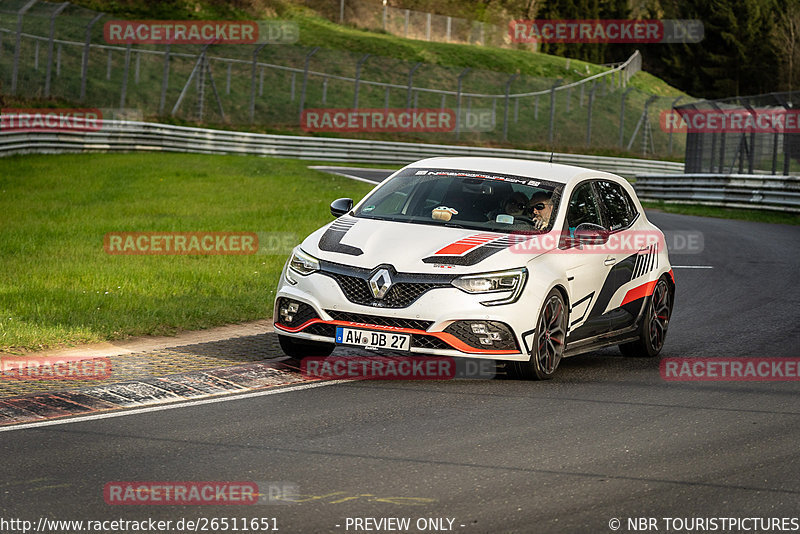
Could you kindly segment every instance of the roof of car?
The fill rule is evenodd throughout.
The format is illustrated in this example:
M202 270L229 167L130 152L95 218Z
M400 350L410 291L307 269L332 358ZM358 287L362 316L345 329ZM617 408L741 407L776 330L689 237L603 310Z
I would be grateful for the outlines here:
M619 179L618 176L601 171L575 166L544 162L507 158L477 157L435 157L421 160L411 164L407 167L418 168L463 170L499 173L534 178L563 183L567 183L572 180L587 177L613 177Z

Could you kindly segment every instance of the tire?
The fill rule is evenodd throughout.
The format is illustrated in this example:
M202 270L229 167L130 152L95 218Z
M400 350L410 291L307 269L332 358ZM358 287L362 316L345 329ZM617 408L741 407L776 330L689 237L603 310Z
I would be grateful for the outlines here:
M620 350L625 357L654 357L658 355L664 344L672 311L673 299L673 292L665 278L661 277L657 282L652 295L647 303L645 312L638 330L639 340L619 345Z
M538 315L533 346L530 353L530 360L525 362L519 361L507 361L506 369L511 376L522 379L543 380L552 378L561 360L565 349L568 313L563 297L557 289L553 289L547 296Z
M283 352L288 356L299 360L305 357L328 357L333 351L336 344L320 342L301 340L282 335L278 335L279 343Z

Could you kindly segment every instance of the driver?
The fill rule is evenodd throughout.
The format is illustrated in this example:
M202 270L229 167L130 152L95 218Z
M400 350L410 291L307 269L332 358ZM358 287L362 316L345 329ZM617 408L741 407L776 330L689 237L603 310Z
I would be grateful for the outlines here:
M528 212L534 222L534 225L537 230L542 230L548 227L552 215L553 209L552 194L544 192L536 192L531 198L528 204Z

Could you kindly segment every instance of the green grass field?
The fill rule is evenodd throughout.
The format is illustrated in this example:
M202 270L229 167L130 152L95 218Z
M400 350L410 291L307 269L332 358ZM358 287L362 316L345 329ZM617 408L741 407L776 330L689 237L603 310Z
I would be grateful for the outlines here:
M140 231L242 231L284 237L291 233L297 241L331 219L328 206L332 199L348 196L358 199L371 189L370 185L307 169L308 162L251 157L168 154L96 154L92 155L30 156L0 159L0 211L2 215L0 251L0 351L16 353L68 344L118 339L131 335L160 334L270 317L275 288L286 254L187 256L165 255L108 255L103 248L103 236L109 232Z

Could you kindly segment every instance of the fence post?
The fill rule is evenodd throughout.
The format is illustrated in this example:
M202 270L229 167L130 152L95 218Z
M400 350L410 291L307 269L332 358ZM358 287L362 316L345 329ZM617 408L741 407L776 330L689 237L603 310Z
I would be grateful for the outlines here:
M323 76L322 91L322 104L325 105L327 104L327 94L328 78L326 75L324 78Z
M621 99L621 105L619 127L619 148L622 148L624 143L624 122L625 106L626 98L628 94L633 88L627 88L623 93Z
M300 123L305 104L306 91L307 87L308 75L310 59L319 49L319 47L314 47L307 53L305 57L304 68L304 72L299 105L299 121Z
M510 76L506 83L505 92L504 122L503 131L503 137L504 141L507 141L508 127L508 120L510 97L510 87L513 82L520 74L515 73Z
M431 18L432 16L430 12L427 13L426 28L426 41L430 41L431 39Z
M227 62L226 69L226 94L229 95L230 93L231 84L231 80L232 62Z
M409 19L410 13L409 9L405 9L405 13L404 32L404 37L408 37L408 33Z
M413 83L413 76L416 71L422 64L420 61L411 68L408 75L407 96L406 105L406 109L409 109L411 106L411 102Z
M535 97L534 106L534 120L538 120L539 112L539 97L538 93Z
M451 40L451 26L452 18L451 16L447 16L446 23L446 42L450 42Z
M249 106L249 117L250 123L254 123L255 105L256 79L257 61L257 57L259 53L268 43L263 43L256 47L253 53L251 71L251 92Z
M361 69L365 61L372 55L368 53L364 55L357 61L356 68L354 87L354 98L353 109L358 109L359 88L361 72Z
M459 74L457 78L456 111L456 139L458 139L460 135L460 125L461 103L462 83L463 79L471 70L471 68L467 67Z
M140 65L141 51L137 50L136 52L135 71L135 84L137 84L138 86L140 75Z
M109 48L107 51L107 65L106 80L110 80L111 78L112 62L112 50Z
M64 2L55 10L51 16L50 23L50 28L48 44L48 48L47 63L45 85L44 94L45 98L50 97L51 76L54 44L55 24L55 19L69 4L69 2Z
M169 81L170 59L170 55L171 45L168 43L165 50L161 89L159 105L159 114L163 114L163 111L165 106L166 94L168 86Z
M586 144L587 148L591 146L591 139L592 117L592 113L594 101L595 94L597 87L597 81L593 81L592 87L590 91L589 96L587 119Z
M571 97L572 87L568 87L566 97L566 112L568 113L570 112L571 102Z
M129 71L130 63L130 58L132 45L129 43L126 48L125 55L125 59L123 76L121 92L120 99L120 110L124 109L125 105L127 89Z
M17 19L16 38L12 72L12 76L11 93L12 95L16 94L19 62L21 50L21 38L23 18L24 14L35 4L37 0L29 0L17 13Z
M554 134L555 107L555 92L557 87L562 83L561 78L555 82L551 88L550 93L550 115L549 126L548 139L551 144L553 142Z
M386 31L387 21L387 12L388 8L387 4L387 0L383 0L382 22L382 28L385 32Z
M86 28L86 34L82 57L81 82L80 100L83 102L85 99L88 68L88 61L91 42L91 30L93 26L98 20L104 16L104 13L98 13L88 24Z
M198 94L197 109L197 120L202 122L204 113L205 78L206 70L205 71L206 63L206 46L201 53L199 60L199 69L196 80Z
M674 121L670 121L670 125L668 145L668 152L670 156L673 151L673 129ZM673 101L670 109L670 113L672 113L676 105L684 96L680 96ZM713 156L713 149L712 154Z

